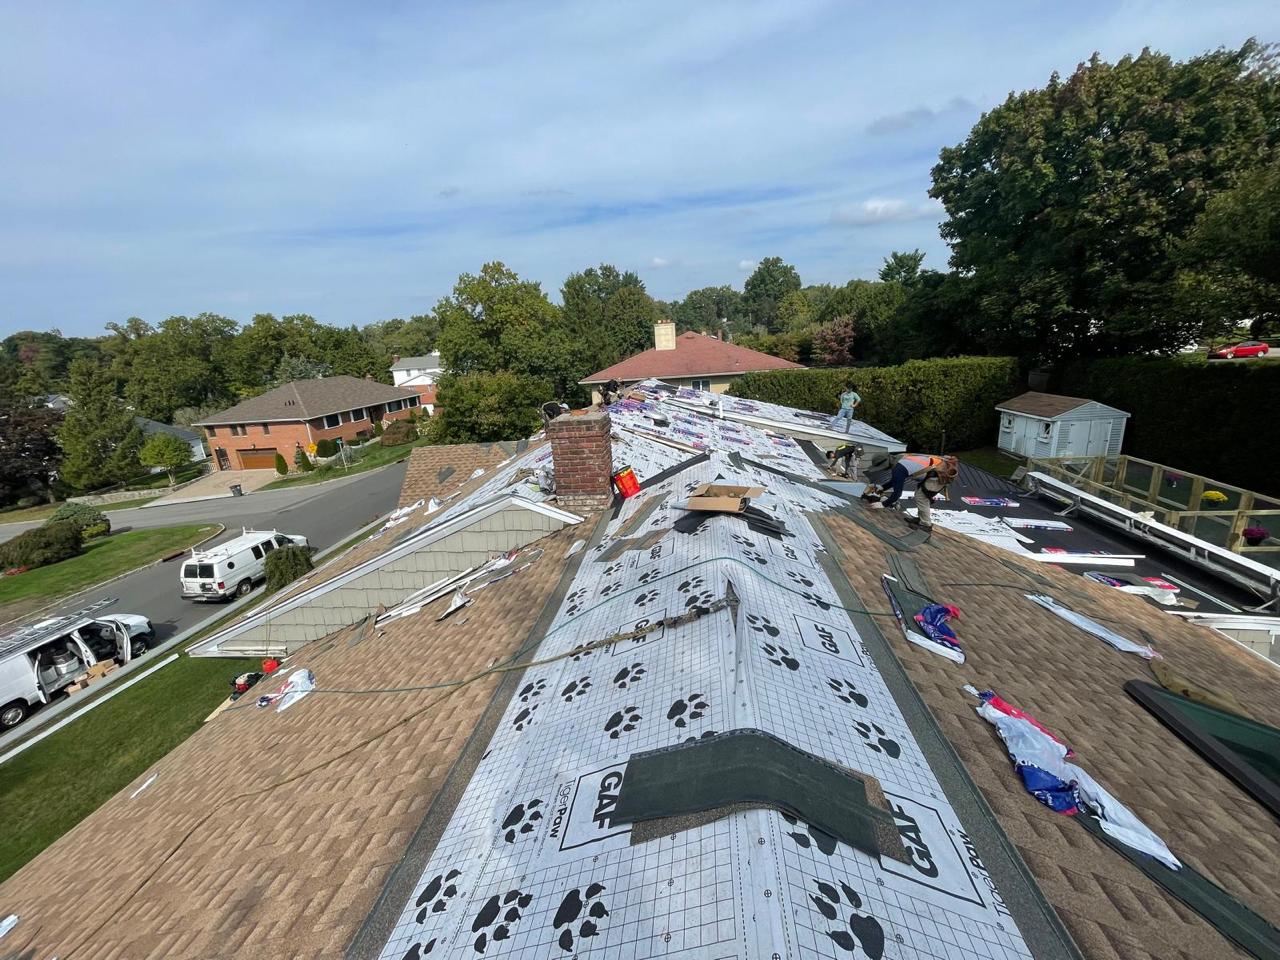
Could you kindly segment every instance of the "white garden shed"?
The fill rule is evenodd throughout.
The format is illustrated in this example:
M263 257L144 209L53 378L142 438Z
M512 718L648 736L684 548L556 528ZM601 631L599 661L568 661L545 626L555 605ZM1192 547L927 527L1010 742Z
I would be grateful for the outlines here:
M1001 450L1025 457L1099 456L1120 454L1128 412L1091 400L1036 392L1028 392L995 406L1000 415L998 446Z

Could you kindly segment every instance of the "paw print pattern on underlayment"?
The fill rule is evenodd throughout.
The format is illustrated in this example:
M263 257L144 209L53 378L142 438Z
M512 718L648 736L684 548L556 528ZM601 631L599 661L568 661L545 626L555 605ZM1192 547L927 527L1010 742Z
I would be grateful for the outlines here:
M897 742L888 736L886 731L877 724L859 721L854 725L870 749L878 753L884 753L892 759L898 759L901 755L901 747Z
M672 704L667 713L667 718L672 721L675 727L680 728L686 727L688 723L702 718L710 706L701 693L693 693L685 697L679 698Z
M404 954L401 960L420 960L433 951L438 941L438 937L433 937L429 941L416 943Z
M883 960L885 937L881 924L874 917L862 915L856 912L862 908L862 899L847 883L840 881L840 892L833 885L814 879L818 894L810 894L810 899L825 919L835 922L844 921L848 929L841 927L825 932L840 949L850 954L864 956L872 960Z
M815 594L805 591L799 595L811 605L825 611L830 610L834 603Z
M587 596L588 592L585 588L580 588L571 592L566 598L566 614L571 617L574 616L582 609L583 603Z
M698 590L705 586L705 580L700 576L694 576L681 582L677 588L679 593L688 594Z
M625 666L616 673L612 681L615 687L619 689L625 689L640 682L647 672L639 661L627 666Z
M619 739L624 732L631 732L635 730L637 725L642 718L636 706L632 705L615 712L609 717L603 728L608 734L610 739Z
M685 604L686 610L693 611L709 609L714 600L714 596L709 590L704 592L692 594L687 597Z
M596 651L593 649L586 649L588 645L584 642L576 645L571 649L572 659L575 663L592 654Z
M787 575L790 580L798 585L803 586L811 589L815 584L812 580L803 575L793 571L787 571Z
M658 599L659 595L659 591L655 589L649 589L637 595L633 602L635 606L642 608L646 607L651 603Z
M770 618L762 614L748 614L746 619L752 630L758 632L762 632L766 634L770 637L777 637L781 634L779 629Z
M781 813L782 818L795 829L787 832L787 836L794 840L798 846L804 849L815 848L824 855L829 857L833 855L836 849L837 841L835 837L809 824L804 824L796 818L786 813Z
M761 648L769 662L777 666L783 666L792 671L799 671L799 662L788 649L780 644L775 644L764 643Z
M562 900L552 921L553 930L563 927L556 942L564 952L572 952L575 948L575 933L574 924L582 917L576 931L576 937L578 941L598 935L600 922L610 915L605 903L600 899L606 888L603 884L594 881L584 889L572 888Z
M756 549L747 548L742 551L742 556L747 560L755 563L761 566L767 566L769 563L768 559Z
M440 913L446 911L450 901L457 896L458 890L456 884L462 873L458 869L452 869L446 874L439 874L432 878L415 901L415 906L420 908L416 918L417 923L422 923L429 914Z
M846 679L828 678L827 684L838 699L845 703L863 708L867 707L869 703L868 698L858 690L854 683Z
M637 581L642 584L646 584L653 580L657 579L663 575L661 571L656 569L650 569L640 574Z
M624 582L620 580L608 584L601 588L600 593L600 597L608 597L624 588Z
M532 896L517 889L512 889L502 896L494 895L481 907L472 923L472 932L479 934L473 944L476 953L483 954L490 944L509 939L511 935L511 927L520 920L523 910L527 909L532 900Z
M521 709L512 720L512 725L516 731L521 732L531 725L534 715L540 707L539 703L534 702Z
M543 803L542 799L534 798L515 805L503 820L501 827L504 839L508 843L514 843L517 837L530 834L536 829L537 822L543 819L543 814L541 810Z
M527 704L540 695L545 689L548 682L544 679L539 679L525 684L518 692L518 696L521 702Z
M583 697L590 690L592 685L589 676L583 676L576 679L570 680L561 691L560 695L564 702L571 703L574 699Z

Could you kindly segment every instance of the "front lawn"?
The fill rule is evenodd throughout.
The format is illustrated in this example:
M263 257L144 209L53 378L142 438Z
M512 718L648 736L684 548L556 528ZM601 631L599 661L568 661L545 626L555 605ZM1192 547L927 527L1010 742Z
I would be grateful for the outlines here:
M217 529L216 524L193 525L132 530L89 541L82 554L51 565L34 569L18 575L0 578L0 605L26 600L51 601L134 569L189 546L213 534Z
M1015 469L1024 464L1021 459L1005 453L994 447L985 447L972 450L958 452L954 454L961 462L986 471L1002 478L1009 478Z
M197 730L205 718L231 692L230 680L239 674L258 667L258 660L183 657L73 722L0 767L0 808L6 812L0 820L0 881L6 879Z
M52 504L46 504L28 508L0 511L0 524L20 522L32 522L44 520L50 517L63 503L59 502ZM95 505L96 509L106 512L135 508L150 503L159 498L159 494L155 496Z
M407 457L415 447L426 445L429 441L425 437L409 443L392 446L373 445L357 460L345 469L338 460L310 472L292 475L272 482L259 489L263 491L317 483L375 469Z

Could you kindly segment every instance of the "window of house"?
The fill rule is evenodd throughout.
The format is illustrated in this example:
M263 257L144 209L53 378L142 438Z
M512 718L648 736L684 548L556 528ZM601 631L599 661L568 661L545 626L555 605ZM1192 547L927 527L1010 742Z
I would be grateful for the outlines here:
M406 399L405 404L409 407L415 407L419 405L419 397L416 395Z
M212 438L216 436L216 429L213 427L208 427L206 428L208 436Z
M709 379L693 379L691 385L693 389L705 391L711 391L711 385Z
M263 423L261 426L263 434L266 435L270 435L270 429L269 424Z
M323 418L323 425L325 429L331 429L340 426L341 422L341 414L332 414Z
M387 412L395 412L401 410L404 402L398 400L392 400L387 405Z
M358 408L349 412L349 417L352 422L366 420L366 412L365 408Z

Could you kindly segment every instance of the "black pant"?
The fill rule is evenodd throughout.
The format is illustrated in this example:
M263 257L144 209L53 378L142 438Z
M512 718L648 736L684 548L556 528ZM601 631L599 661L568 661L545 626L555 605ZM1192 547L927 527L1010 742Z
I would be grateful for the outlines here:
M891 494L882 502L885 507L894 506L902 496L906 482L910 475L908 468L901 462L893 466L891 474Z

